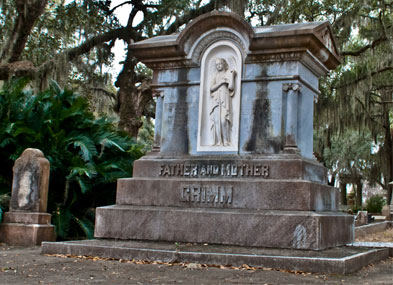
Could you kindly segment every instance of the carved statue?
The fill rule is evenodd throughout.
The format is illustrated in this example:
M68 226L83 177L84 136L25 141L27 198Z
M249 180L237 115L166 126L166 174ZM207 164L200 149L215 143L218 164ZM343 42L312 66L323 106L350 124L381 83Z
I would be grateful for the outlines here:
M229 68L227 61L222 58L216 58L215 63L216 71L211 82L210 89L212 100L212 104L210 112L211 125L211 129L213 141L213 146L231 146L231 141L230 134L232 126L231 115L231 98L235 93L235 84L236 70L228 70Z

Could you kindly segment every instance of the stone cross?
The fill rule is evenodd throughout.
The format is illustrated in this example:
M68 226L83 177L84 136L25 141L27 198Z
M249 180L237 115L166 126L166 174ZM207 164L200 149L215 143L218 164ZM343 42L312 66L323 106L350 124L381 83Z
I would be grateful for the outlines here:
M44 156L43 152L38 149L28 148L22 154L16 161L13 168L13 174L12 193L10 203L10 211L16 211L41 212L46 212L50 169L50 163Z

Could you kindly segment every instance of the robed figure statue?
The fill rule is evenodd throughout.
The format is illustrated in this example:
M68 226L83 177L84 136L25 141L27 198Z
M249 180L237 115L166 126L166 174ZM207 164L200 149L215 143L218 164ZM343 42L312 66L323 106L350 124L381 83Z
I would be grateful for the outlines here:
M211 126L211 130L213 141L213 146L231 146L231 130L232 126L231 113L231 98L235 93L235 84L236 70L230 70L227 61L222 58L217 58L215 61L216 72L215 72L211 82L210 89L212 99L212 103L210 111Z

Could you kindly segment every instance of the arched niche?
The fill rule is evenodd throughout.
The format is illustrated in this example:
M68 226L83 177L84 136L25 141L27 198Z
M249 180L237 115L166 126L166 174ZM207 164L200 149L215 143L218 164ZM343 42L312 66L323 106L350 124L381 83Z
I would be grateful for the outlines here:
M233 41L227 39L214 42L207 48L203 54L201 62L201 80L199 100L198 129L198 133L197 152L238 152L239 136L240 105L241 99L241 83L243 59L242 54L239 48ZM218 66L221 61L221 67Z

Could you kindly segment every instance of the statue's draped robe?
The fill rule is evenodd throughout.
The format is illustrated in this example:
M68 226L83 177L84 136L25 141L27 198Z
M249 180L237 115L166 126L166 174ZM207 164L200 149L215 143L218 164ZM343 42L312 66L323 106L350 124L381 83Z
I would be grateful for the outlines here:
M231 98L234 94L233 90L230 90L229 87L231 85L231 81L233 81L233 76L227 70L222 72L217 72L213 78L210 86L214 86L222 82L227 82L227 83L220 85L218 89L214 91L211 91L212 100L212 104L210 113L211 125L211 130L213 141L213 145L231 145L230 137L230 133L232 124L231 117Z

